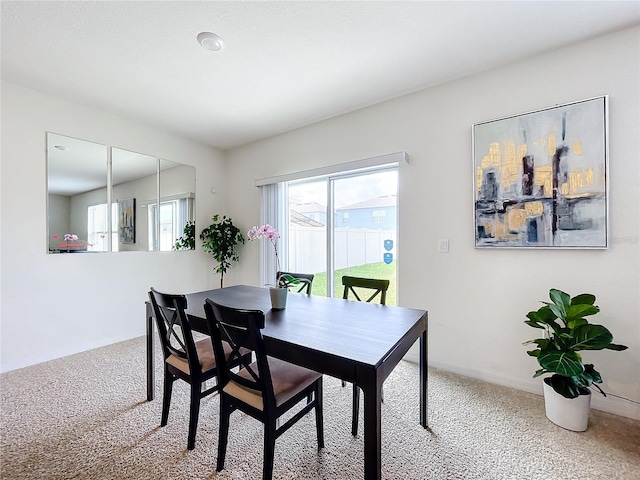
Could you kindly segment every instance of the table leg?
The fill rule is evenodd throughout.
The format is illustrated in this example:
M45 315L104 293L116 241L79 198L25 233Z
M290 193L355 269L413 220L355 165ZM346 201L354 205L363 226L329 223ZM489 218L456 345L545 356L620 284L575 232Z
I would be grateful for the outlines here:
M146 318L146 338L147 360L147 400L150 401L154 400L155 396L154 362L154 337L153 322L154 318L150 310L151 310L150 305L147 305Z
M420 338L420 356L419 360L420 370L420 425L428 429L428 358L427 352L428 348L427 337L427 329L425 329Z
M381 398L382 382L377 379L362 389L364 394L364 476L365 480L381 480Z

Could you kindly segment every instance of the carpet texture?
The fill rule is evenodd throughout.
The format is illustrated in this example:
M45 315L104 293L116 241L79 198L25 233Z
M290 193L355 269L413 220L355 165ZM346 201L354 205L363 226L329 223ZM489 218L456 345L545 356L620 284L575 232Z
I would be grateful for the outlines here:
M35 479L188 479L253 480L261 478L263 425L238 411L232 415L225 471L215 473L219 400L216 394L203 400L195 450L186 451L189 391L184 381L175 383L168 425L160 429L162 366L158 350L156 373L157 400L146 402L144 337L134 339L0 375L1 401L1 478L8 480ZM542 398L536 395L471 379L434 369L429 370L429 430L422 429L418 422L418 366L402 361L385 383L382 422L382 478L398 480L447 479L545 479L640 479L640 422L593 410L588 431L581 433L569 432L547 421ZM360 479L363 475L363 438L350 436L351 387L342 388L339 380L324 376L325 448L317 452L313 414L305 417L276 441L274 479Z

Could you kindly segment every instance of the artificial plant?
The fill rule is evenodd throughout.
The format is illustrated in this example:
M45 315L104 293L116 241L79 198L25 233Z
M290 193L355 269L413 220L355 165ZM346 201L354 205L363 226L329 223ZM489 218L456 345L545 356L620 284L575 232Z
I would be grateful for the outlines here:
M531 356L536 357L541 368L535 372L534 378L547 373L553 373L547 383L559 394L567 398L575 398L582 393L589 393L586 389L592 385L606 396L605 392L596 384L602 383L601 374L594 369L593 364L584 364L579 351L608 349L618 351L626 350L627 346L612 343L613 337L610 331L604 326L589 323L585 317L597 314L601 309L595 305L596 296L589 294L582 294L571 298L569 294L557 289L551 289L549 293L551 302L541 302L545 305L527 314L528 320L524 322L531 327L544 330L546 337L527 341L523 345L534 344L538 347L527 352Z
M220 287L223 287L224 275L231 266L233 261L237 262L239 259L237 248L239 244L244 244L245 240L239 229L233 224L232 219L223 215L221 220L217 214L212 217L212 224L201 231L200 238L203 242L203 247L205 251L211 254L217 263L215 271L221 275L220 282Z

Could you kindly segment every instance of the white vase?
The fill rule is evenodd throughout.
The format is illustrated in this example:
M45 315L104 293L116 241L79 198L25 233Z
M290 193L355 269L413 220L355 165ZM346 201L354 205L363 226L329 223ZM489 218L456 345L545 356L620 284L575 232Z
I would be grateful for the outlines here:
M587 429L590 411L591 393L579 395L577 398L569 399L555 392L552 386L543 381L543 388L545 403L545 410L547 418L554 423L568 430L581 432Z
M288 288L270 287L270 292L271 304L273 309L283 309L286 307Z

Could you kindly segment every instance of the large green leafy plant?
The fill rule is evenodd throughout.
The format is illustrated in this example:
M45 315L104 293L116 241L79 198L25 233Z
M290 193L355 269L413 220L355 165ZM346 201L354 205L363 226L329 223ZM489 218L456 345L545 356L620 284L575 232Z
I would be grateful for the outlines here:
M594 369L593 364L583 364L582 357L578 352L585 350L599 350L606 349L620 351L628 347L612 343L613 337L610 331L604 326L589 323L585 317L597 314L601 310L595 304L596 297L591 294L582 294L571 298L569 294L557 289L551 289L549 293L551 302L541 302L546 304L536 311L528 312L526 324L545 331L545 337L528 341L523 344L535 344L538 348L526 352L531 356L536 357L541 368L535 372L534 378L547 373L553 373L548 382L558 394L568 398L575 398L592 385L606 396L605 392L596 384L602 383L601 374Z
M238 244L244 244L245 240L239 229L232 223L232 219L223 216L221 220L217 214L212 217L213 223L201 231L200 238L203 242L203 246L204 250L212 255L217 264L215 271L221 275L220 284L222 289L223 283L224 275L231 266L233 261L237 262L239 259L237 248Z

